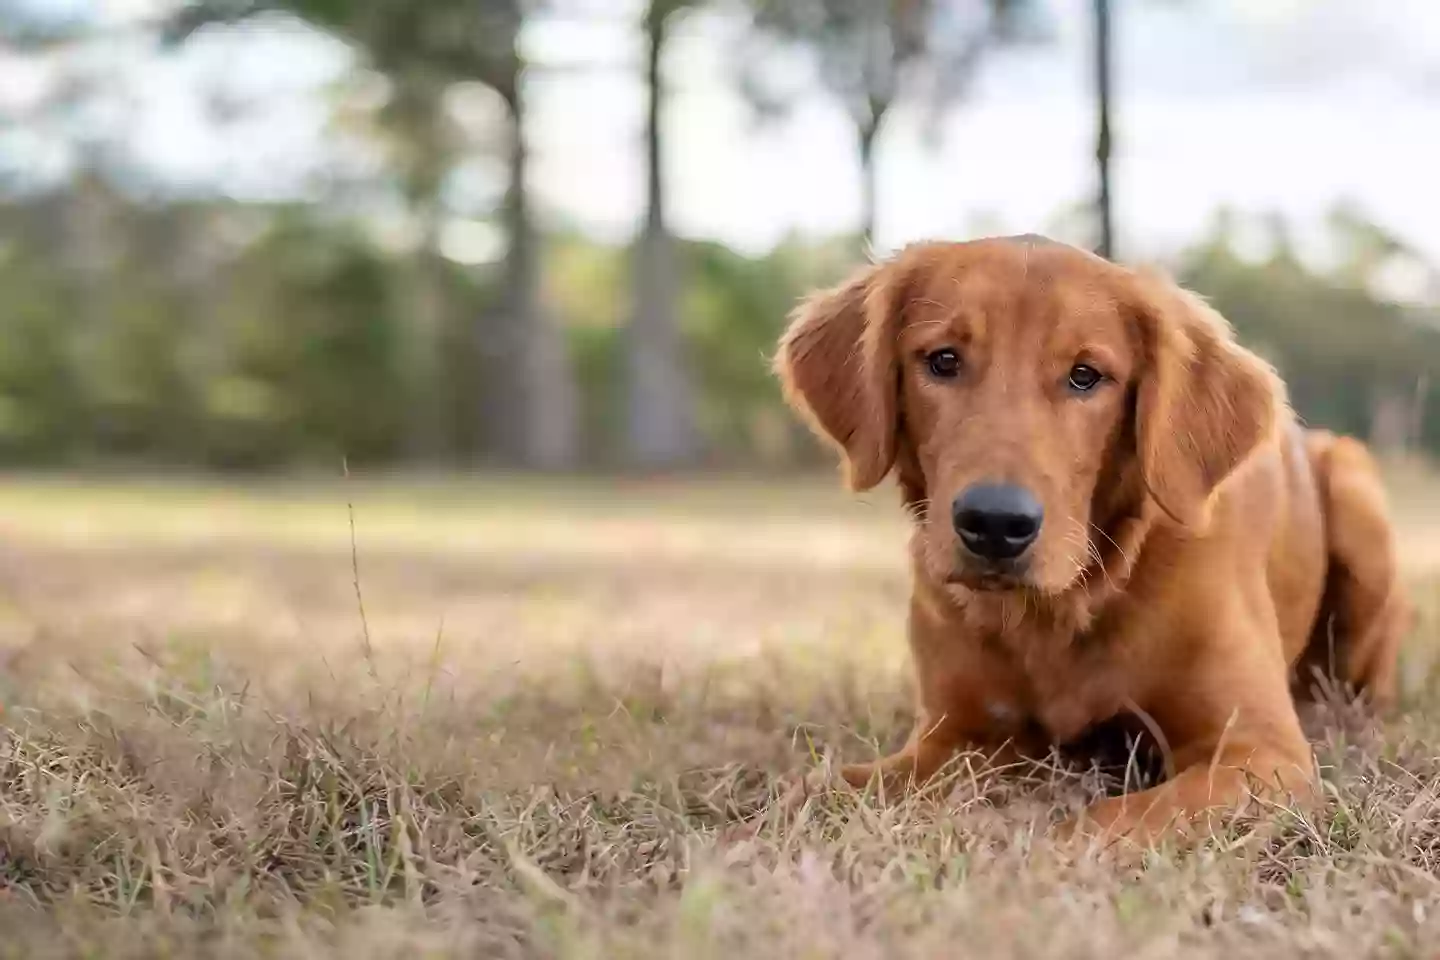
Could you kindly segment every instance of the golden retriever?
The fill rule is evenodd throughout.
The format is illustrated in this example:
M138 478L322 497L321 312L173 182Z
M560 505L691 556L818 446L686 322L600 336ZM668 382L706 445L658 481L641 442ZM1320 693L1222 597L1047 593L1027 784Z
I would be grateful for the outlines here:
M852 785L924 781L963 748L1015 756L1040 756L1115 718L1140 718L1165 748L1172 775L1157 787L1098 802L1063 829L1149 841L1252 797L1309 794L1316 770L1295 706L1307 685L1300 668L1326 665L1382 709L1395 697L1397 651L1410 614L1398 582L1392 530L1378 471L1361 443L1299 427L1273 368L1236 343L1224 318L1170 281L1037 236L918 244L803 302L793 314L774 361L788 399L841 452L850 487L868 490L893 473L914 522L908 632L917 688L917 721L904 749L873 764L845 765L840 775Z

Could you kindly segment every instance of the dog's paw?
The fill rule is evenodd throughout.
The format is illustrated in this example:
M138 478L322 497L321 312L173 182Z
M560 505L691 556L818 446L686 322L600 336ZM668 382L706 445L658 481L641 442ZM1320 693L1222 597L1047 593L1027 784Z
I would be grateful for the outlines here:
M1107 798L1056 825L1050 831L1052 848L1072 856L1094 857L1115 866L1137 867L1157 851L1183 845L1194 838L1188 824L1170 819L1162 821L1153 816L1137 815L1135 806L1126 802L1125 798Z

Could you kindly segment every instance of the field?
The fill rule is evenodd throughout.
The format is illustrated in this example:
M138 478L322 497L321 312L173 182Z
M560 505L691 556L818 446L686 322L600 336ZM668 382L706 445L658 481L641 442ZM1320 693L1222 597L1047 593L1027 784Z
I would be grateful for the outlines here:
M764 809L776 775L833 756L865 756L905 736L908 704L903 647L903 521L886 495L850 500L829 477L778 485L737 480L682 484L362 480L235 485L196 481L6 479L0 493L0 956L741 957L1440 956L1440 488L1414 469L1395 472L1394 494L1421 623L1406 652L1406 713L1382 730L1342 711L1316 733L1328 794L1314 815L1277 811L1271 835L1236 831L1204 848L1128 864L1053 856L1045 825L1100 789L1095 773L1043 767L998 777L963 770L926 795L889 803L837 791L787 819L772 812L754 840L720 842L725 826Z

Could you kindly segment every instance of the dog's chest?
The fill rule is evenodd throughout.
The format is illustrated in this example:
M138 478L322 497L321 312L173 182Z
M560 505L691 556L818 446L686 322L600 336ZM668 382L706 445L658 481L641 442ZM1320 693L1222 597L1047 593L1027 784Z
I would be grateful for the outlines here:
M1067 678L1047 671L1032 679L1033 712L1036 720L1055 744L1067 744L1079 738L1095 725L1109 720L1123 709L1126 694L1104 674L1081 674Z
M1103 637L1080 635L1072 637L1054 636L1033 639L1021 650L1007 643L1005 650L1022 685L1013 698L991 705L991 716L1001 714L1014 724L1043 732L1046 740L1060 746L1079 739L1095 726L1110 720L1123 711L1131 695L1127 679L1128 675Z

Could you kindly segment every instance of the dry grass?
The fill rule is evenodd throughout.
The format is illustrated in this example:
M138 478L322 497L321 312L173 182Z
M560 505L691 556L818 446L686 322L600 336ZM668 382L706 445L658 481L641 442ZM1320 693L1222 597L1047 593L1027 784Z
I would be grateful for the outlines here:
M1383 731L1339 717L1318 732L1329 791L1322 810L1305 817L1278 810L1264 839L1244 827L1202 849L1128 865L1055 857L1044 837L1050 819L1108 785L1097 773L1044 768L988 776L961 765L940 789L897 803L838 793L813 803L789 823L773 814L754 842L719 843L721 827L765 808L774 774L831 752L862 756L905 735L903 526L883 497L854 505L827 485L593 488L505 483L387 483L230 488L196 483L3 483L0 502L0 956L751 956L1436 956L1440 937L1440 687L1430 681L1440 619L1440 519L1424 507L1435 487L1410 476L1397 485L1422 627L1407 653L1408 716ZM346 498L353 499L364 622L359 615Z

